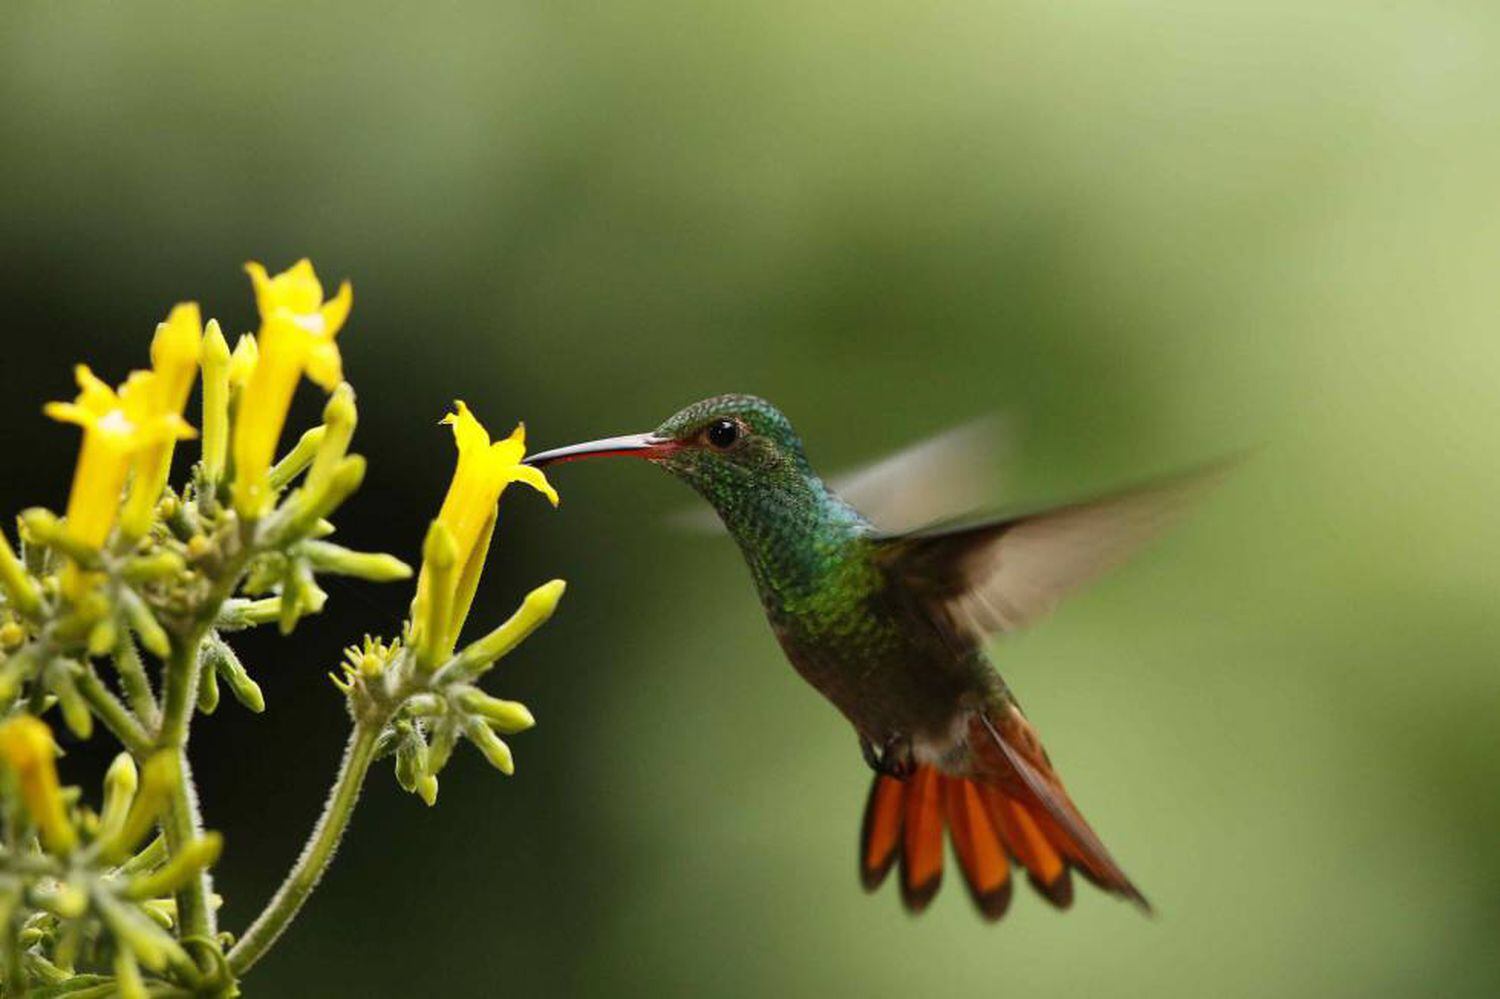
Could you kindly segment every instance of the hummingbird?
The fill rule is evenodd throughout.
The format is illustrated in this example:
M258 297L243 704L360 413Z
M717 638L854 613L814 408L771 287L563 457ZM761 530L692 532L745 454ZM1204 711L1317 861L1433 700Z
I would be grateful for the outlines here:
M987 639L1023 628L1046 614L1058 600L1121 562L1173 520L1216 472L1190 473L1093 499L1015 516L983 517L886 530L842 498L814 471L790 422L775 406L753 395L722 395L691 404L650 432L607 438L541 452L526 460L537 467L611 456L643 458L686 483L711 505L744 556L771 628L793 668L852 723L864 761L873 772L859 843L859 874L866 891L876 891L899 862L901 899L909 912L923 912L942 886L946 834L975 907L991 922L1005 915L1020 871L1045 900L1062 910L1073 903L1073 872L1149 913L1149 901L1127 876L1071 799L1019 703L984 651Z

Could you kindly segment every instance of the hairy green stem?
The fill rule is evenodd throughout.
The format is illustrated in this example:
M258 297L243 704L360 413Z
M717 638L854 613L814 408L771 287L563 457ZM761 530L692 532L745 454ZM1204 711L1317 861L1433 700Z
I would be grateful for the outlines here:
M121 642L113 657L120 680L120 684L133 711L146 728L153 730L160 724L160 711L138 648L133 638L127 635L122 637Z
M373 759L381 725L357 721L351 735L338 773L323 812L296 863L270 902L228 954L229 965L235 976L243 975L263 956L292 922L329 865L348 826Z
M181 777L173 789L170 806L162 820L162 830L170 855L176 857L186 845L201 836L201 821L186 751L188 727L195 706L198 677L198 650L206 629L195 629L189 637L175 644L165 672L162 719L156 742L156 748L177 753ZM182 937L212 938L216 932L212 910L208 904L207 873L203 872L191 878L176 894Z
M123 704L106 686L92 668L87 668L75 679L75 685L95 714L130 754L138 760L144 760L150 753L154 746L149 734Z

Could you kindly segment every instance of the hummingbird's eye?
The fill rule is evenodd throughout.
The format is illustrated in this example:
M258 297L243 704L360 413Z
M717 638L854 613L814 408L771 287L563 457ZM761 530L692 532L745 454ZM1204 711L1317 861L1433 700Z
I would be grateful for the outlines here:
M721 450L726 450L735 444L740 434L740 426L732 420L724 419L715 422L708 427L705 433L708 443L715 448Z

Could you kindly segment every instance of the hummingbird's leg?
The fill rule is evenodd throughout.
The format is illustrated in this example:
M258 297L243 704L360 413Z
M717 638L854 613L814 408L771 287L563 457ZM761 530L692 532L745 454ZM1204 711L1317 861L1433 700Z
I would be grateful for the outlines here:
M881 755L882 763L889 775L904 780L916 771L916 766L910 741L905 736L894 736L887 741Z
M887 740L882 749L877 750L873 742L861 734L860 739L861 751L866 763L877 773L900 780L906 779L916 769L909 740L900 736L894 736Z

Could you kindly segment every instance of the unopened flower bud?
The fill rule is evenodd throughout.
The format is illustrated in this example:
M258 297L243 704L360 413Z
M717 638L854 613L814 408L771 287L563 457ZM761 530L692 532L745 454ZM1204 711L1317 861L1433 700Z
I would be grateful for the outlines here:
M473 677L482 673L511 651L552 616L566 588L565 581L554 580L528 593L521 606L509 620L459 653L451 667L454 676L461 678Z
M455 688L453 695L460 708L466 712L483 719L491 727L503 734L514 734L525 731L535 726L535 718L526 706L518 702L502 700L488 695L476 688L466 685Z
M513 775L515 770L513 755L509 747L483 719L471 718L465 722L465 735L484 755L491 765L507 776Z
M138 789L138 772L132 757L127 753L119 753L106 773L104 783L104 796L97 837L101 841L109 839L119 834Z
M321 572L348 576L374 582L391 582L411 578L412 569L400 560L389 554L357 552L338 545L320 541L308 541L301 546L301 551L315 569Z

